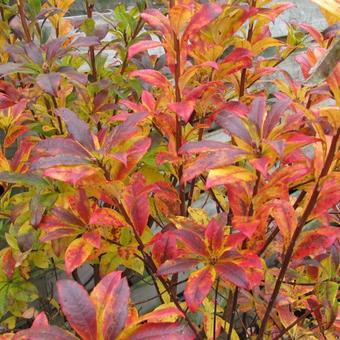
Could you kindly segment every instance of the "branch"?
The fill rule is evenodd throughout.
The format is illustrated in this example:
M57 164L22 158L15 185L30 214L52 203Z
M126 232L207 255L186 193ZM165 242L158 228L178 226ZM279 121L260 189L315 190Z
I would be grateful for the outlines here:
M336 135L333 137L329 151L324 165L320 175L316 182L311 196L298 225L293 235L284 258L281 269L267 307L257 338L257 340L262 340L263 338L266 327L268 321L276 299L279 293L284 277L289 265L294 249L296 242L304 226L316 203L319 195L320 190L319 185L322 178L327 175L330 169L336 151L337 143L339 138L340 132L340 128L338 128Z

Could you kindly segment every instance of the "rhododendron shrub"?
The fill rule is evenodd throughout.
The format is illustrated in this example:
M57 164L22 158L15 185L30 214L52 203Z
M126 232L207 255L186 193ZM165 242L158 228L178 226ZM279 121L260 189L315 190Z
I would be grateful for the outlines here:
M130 9L118 4L110 14L94 14L95 2L85 0L86 17L75 18L65 16L73 1L18 0L15 5L1 1L0 72L1 183L0 212L0 324L4 339L243 339L334 339L340 335L340 319L338 315L339 225L340 178L338 168L340 122L339 5L336 0L316 1L330 26L323 33L306 23L288 22L286 39L273 37L270 27L285 10L294 11L293 4L261 0L211 1L171 0L158 10L142 2ZM281 65L288 58L298 64L302 75L300 80ZM139 296L132 294L136 287L142 292Z

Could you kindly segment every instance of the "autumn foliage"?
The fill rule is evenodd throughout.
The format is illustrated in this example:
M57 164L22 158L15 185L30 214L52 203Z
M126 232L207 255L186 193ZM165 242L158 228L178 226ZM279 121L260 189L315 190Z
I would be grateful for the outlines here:
M295 11L292 4L261 0L212 1L172 0L156 9L142 2L128 9L119 3L110 14L94 14L95 2L84 0L87 16L73 19L66 16L73 0L19 0L13 6L5 0L0 2L0 141L0 331L3 339L98 339L335 339L340 336L340 317L338 313L340 181L338 156L340 124L339 3L335 0L316 1L330 26L323 33L306 23L288 22L286 38L275 38L271 32L272 25L285 10ZM288 57L300 67L303 78L299 80L282 66ZM91 276L84 280L84 272Z

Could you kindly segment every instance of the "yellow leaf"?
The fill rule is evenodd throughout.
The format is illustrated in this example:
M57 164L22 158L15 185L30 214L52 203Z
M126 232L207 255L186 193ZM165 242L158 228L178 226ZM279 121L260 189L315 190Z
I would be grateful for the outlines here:
M236 166L227 166L227 167L216 169L210 170L207 178L206 187L210 188L213 186L230 183L237 181L246 181L244 182L252 181L256 179L256 175L245 168Z
M189 216L195 221L200 224L201 224L205 225L209 223L209 218L206 212L202 209L190 207L188 209Z
M265 50L268 48L273 47L280 46L284 45L282 44L284 43L276 39L269 37L256 42L252 47L252 51L254 56L256 56L260 54Z
M336 0L311 0L315 3L328 12L332 15L336 16L339 21L340 17L340 2Z

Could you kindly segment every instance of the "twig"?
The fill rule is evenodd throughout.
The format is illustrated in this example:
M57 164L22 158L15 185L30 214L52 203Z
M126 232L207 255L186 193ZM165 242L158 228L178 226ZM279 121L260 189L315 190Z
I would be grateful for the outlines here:
M320 192L319 184L321 179L328 174L330 168L335 154L338 141L340 133L340 128L338 128L336 135L333 137L329 151L324 165L320 175L314 186L313 192L301 218L298 225L295 230L283 260L282 266L273 291L268 304L257 338L257 340L262 340L263 338L267 323L269 319L271 311L274 306L275 302L280 290L281 285L289 265L289 263L293 254L295 245L298 238L304 226L316 203Z

